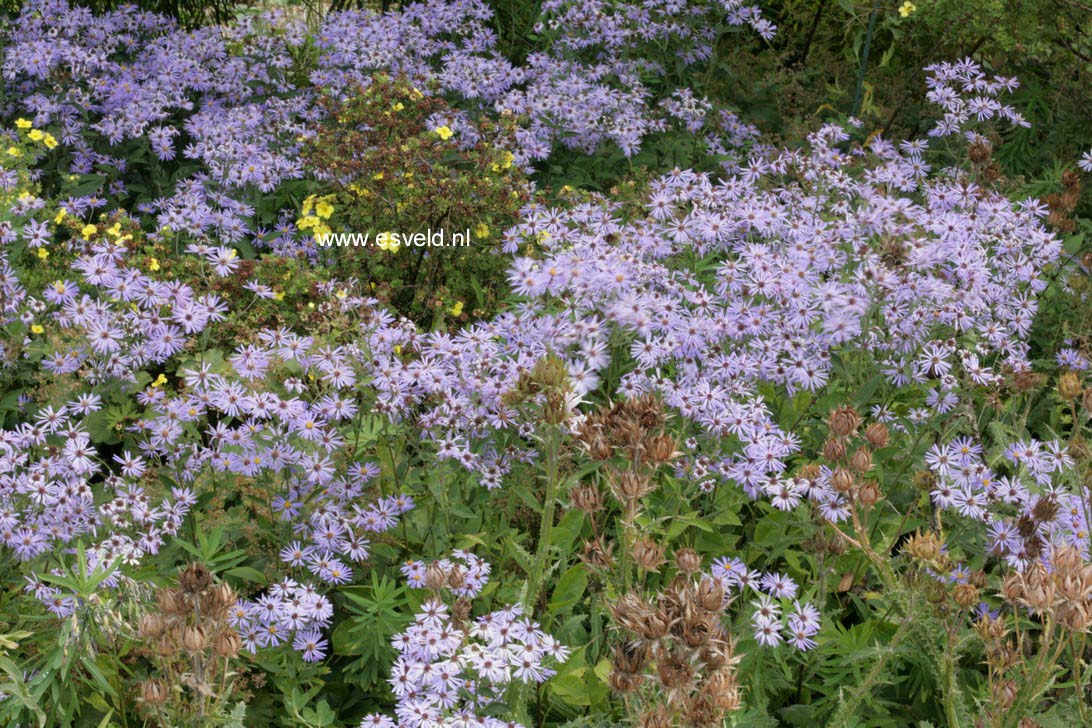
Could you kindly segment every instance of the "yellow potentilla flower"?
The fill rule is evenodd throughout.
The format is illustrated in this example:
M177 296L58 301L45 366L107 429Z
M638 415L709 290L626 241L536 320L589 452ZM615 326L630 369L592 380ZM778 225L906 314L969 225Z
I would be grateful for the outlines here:
M464 304L463 300L458 300L449 310L449 314L454 317L458 317L463 312Z
M44 138L44 134L41 130L37 129L32 129L28 134L29 138L34 141L40 141Z
M282 291L278 292L273 292L273 299L277 301L283 301L285 297L285 292Z
M21 129L28 129L33 126L32 122L24 118L20 118L15 121L16 126Z
M96 233L98 229L95 225L91 224L86 224L81 230L81 234L85 240L90 239L90 237Z
M44 136L43 143L47 148L51 150L55 148L58 144L57 140L51 134L47 133Z
M161 373L152 383L152 387L159 387L167 383L167 379L164 374Z
M396 355L400 355L402 350L402 349L401 345L394 345L393 350Z
M64 208L60 208L54 219L54 224L60 224L62 220L63 220L67 213Z
M902 4L899 8L899 13L901 17L905 18L912 14L917 9L915 5L908 0Z
M397 112L403 110L404 108L404 104L400 102L396 102L392 107L393 110Z
M332 204L325 199L318 202L315 207L315 212L318 217L323 219L327 219L332 215L334 208Z
M372 176L373 181L374 180L381 180L384 178L384 174L381 172L379 172Z
M305 216L309 216L311 212L313 207L315 196L310 194L303 202L301 213Z
M157 258L153 257L149 261L149 270L154 271L159 271L161 267L159 262Z
M331 228L324 223L320 221L313 226L313 231L315 235L320 236L324 236L328 235L332 232Z
M474 232L476 237L483 239L488 238L490 234L490 230L487 224L483 223L479 223L475 228Z
M511 167L514 160L514 156L511 152L505 151L501 162L492 164L492 170L495 172L506 170Z
M37 249L37 255L39 259L44 260L49 257L49 252L45 247Z
M14 146L7 147L7 154L13 157L19 157L22 153L20 149Z
M107 233L114 237L119 237L121 233L120 222L115 222L111 227L106 230Z
M37 334L42 334L44 331L44 327L38 324L32 324L31 329L32 333Z
M381 249L388 252L396 252L400 247L400 243L395 233L387 231L377 235L376 240L377 246Z
M441 139L446 141L452 137L454 133L448 126L444 125L437 128L433 130Z
M320 222L318 217L307 215L297 220L297 227L301 230L305 230L313 227Z

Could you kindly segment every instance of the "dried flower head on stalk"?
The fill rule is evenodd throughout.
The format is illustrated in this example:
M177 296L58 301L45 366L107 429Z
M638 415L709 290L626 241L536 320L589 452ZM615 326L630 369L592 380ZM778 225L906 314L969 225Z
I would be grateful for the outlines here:
M730 602L719 578L680 573L651 601L633 592L626 593L611 605L612 620L624 634L614 648L609 682L613 690L636 697L628 706L641 726L703 726L719 724L725 716L740 707L740 690L736 681L735 666L740 658L735 654L731 637L722 624L724 612ZM685 550L676 560L692 566L693 556Z
M232 624L238 596L229 585L217 581L206 566L194 562L179 573L176 588L161 587L156 594L154 607L141 616L137 630L143 652L154 667L153 675L140 684L140 698L146 709L158 718L168 715L177 722L211 720L219 714L232 696L237 674L232 663L242 648L242 641Z

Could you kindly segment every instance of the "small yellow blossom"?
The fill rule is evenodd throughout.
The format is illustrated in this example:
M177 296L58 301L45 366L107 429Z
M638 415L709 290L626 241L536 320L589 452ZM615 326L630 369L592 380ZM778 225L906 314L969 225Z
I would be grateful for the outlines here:
M397 112L403 110L404 108L404 104L400 102L396 102L392 107L393 110Z
M283 301L285 297L285 291L273 292L273 299L277 301Z
M55 148L58 144L57 140L51 134L47 133L44 136L43 142L46 147L51 150Z
M385 251L392 252L397 252L400 246L400 243L395 233L387 231L376 236L376 242L379 248Z
M63 220L67 213L63 207L59 209L59 210L54 219L54 224L59 224Z
M460 316L462 314L464 306L464 302L462 300L458 300L448 311L451 316L456 317Z
M161 373L152 383L152 387L159 387L167 383L167 379L165 375Z
M41 130L37 129L32 129L28 134L29 138L34 141L40 141L44 138L44 134Z
M42 334L44 331L44 327L38 324L32 324L31 329L32 333L37 334Z
M917 8L913 3L907 0L899 8L899 13L901 17L905 18L914 12Z
M333 214L334 208L330 202L322 198L315 206L315 212L318 217L324 219L328 219Z
M41 247L37 249L37 255L39 259L44 260L49 257L49 252L45 247Z
M24 118L20 118L15 121L16 126L21 129L28 129L33 126L32 122Z
M393 348L393 350L396 355L400 355L402 350L401 344L400 346L396 344Z
M14 146L7 147L7 155L14 157L19 157L22 153L20 149Z
M373 181L374 180L381 180L384 178L384 174L381 172L379 172L372 176Z
M111 227L106 230L107 233L114 237L119 237L121 233L120 222L115 222Z
M478 224L475 228L474 232L476 237L483 239L488 238L490 234L490 229L488 225L483 222Z
M433 130L441 139L445 141L449 139L453 136L453 132L448 126L444 125L437 128Z
M89 240L91 236L95 234L98 229L95 225L91 224L86 224L81 230L81 234L85 240Z
M507 169L511 167L514 160L514 156L511 152L505 151L504 156L502 161L491 165L494 172L499 172Z
M149 270L154 272L159 271L161 267L159 262L157 258L153 257L149 261Z

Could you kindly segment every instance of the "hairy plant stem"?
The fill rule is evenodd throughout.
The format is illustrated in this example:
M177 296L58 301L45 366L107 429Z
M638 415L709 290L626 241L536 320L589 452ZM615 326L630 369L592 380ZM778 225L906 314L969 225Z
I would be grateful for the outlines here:
M560 445L560 432L556 427L550 426L545 437L545 487L542 514L536 551L531 571L528 576L522 601L524 608L530 613L538 599L544 576L547 556L549 551L555 511L558 482L558 464Z
M960 724L954 697L956 692L955 675L955 656L953 650L956 635L948 627L948 637L944 651L945 689L944 701L945 705L945 712L948 724L952 728L957 728Z

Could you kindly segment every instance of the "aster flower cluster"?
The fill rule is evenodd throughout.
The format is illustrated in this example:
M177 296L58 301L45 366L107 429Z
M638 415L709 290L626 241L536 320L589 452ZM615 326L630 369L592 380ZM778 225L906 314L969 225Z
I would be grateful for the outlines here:
M317 591L312 584L300 583L286 577L272 586L267 593L252 600L239 600L229 612L228 622L238 634L244 648L253 654L260 648L274 648L289 642L294 650L300 652L303 660L316 663L325 657L329 642L323 637L322 630L331 624L333 613L333 606L329 599Z
M678 473L709 489L719 482L736 484L753 497L779 498L777 507L790 508L805 498L826 506L836 520L841 509L828 471L806 480L786 476L788 459L800 449L797 436L778 427L759 391L772 385L789 395L822 390L831 377L835 353L865 351L892 386L919 391L926 406L910 413L909 427L932 411L953 407L957 382L996 385L1005 372L1028 369L1026 340L1044 282L1043 271L1060 254L1060 242L1040 223L1043 211L1032 202L1013 204L999 193L977 186L956 170L930 177L926 142L894 144L877 137L850 155L841 150L850 137L841 127L827 126L812 136L808 149L780 153L756 146L741 171L721 180L681 170L653 182L643 218L625 220L619 203L598 199L563 210L531 205L505 239L506 251L515 252L523 241L535 240L545 253L513 259L509 282L527 304L456 333L412 334L404 328L373 327L372 370L381 409L397 419L410 415L437 444L438 457L455 459L494 487L515 461L532 456L522 444L531 427L503 396L514 380L549 354L565 358L570 389L579 397L595 388L611 359L610 336L627 343L635 368L621 378L620 394L629 397L656 392L696 428L687 443L691 456L677 460ZM683 254L701 262L701 276L676 263Z
M513 683L542 683L555 673L554 666L565 662L569 650L539 628L517 604L472 618L469 597L477 594L487 581L488 564L466 552L456 550L451 558L427 565L412 563L406 568L411 586L427 586L434 594L421 607L410 626L391 642L400 654L392 668L389 682L397 699L397 721L378 713L364 718L360 728L401 726L417 728L472 726L476 728L514 728L520 724L488 716L488 708L502 698ZM463 595L451 607L439 597L444 590Z
M797 599L799 588L795 581L786 575L774 572L762 573L749 569L739 558L721 557L713 562L709 573L711 577L717 580L729 600L742 597L749 591L758 597L751 605L753 609L751 620L755 638L760 645L774 647L785 642L802 651L806 651L816 646L814 636L818 633L820 625L820 614L817 608L809 602L802 603ZM791 611L783 611L783 604L792 603Z
M1005 448L1003 458L1009 467L1000 472L986 463L983 446L970 437L959 437L947 443L934 445L926 455L926 462L936 480L930 495L937 508L955 512L965 518L986 524L988 553L1001 559L1020 573L1035 564L1048 561L1055 550L1066 545L1079 549L1087 558L1089 532L1085 507L1086 493L1074 491L1063 484L1074 462L1064 445L1057 441L1043 442L1033 439L1014 442Z
M235 242L255 234L253 192L270 193L283 182L304 177L299 151L323 113L318 101L322 89L367 88L376 72L409 78L427 92L459 97L470 111L517 114L524 120L514 158L519 165L547 157L556 143L589 151L610 140L632 155L646 134L663 129L668 119L679 119L690 131L702 128L711 105L683 87L658 105L640 76L665 71L641 59L640 48L652 41L678 42L687 64L708 56L721 17L731 26L749 25L768 38L774 29L754 8L733 0L687 4L660 2L635 6L553 1L542 10L558 36L547 49L517 68L496 51L489 7L480 0L455 3L429 0L382 14L367 10L331 13L312 35L301 21L276 10L245 17L224 28L181 29L172 20L128 6L98 16L60 0L37 0L27 4L7 35L2 75L9 99L7 111L30 114L35 125L55 130L74 174L102 173L112 181L85 200L105 204L103 196L124 197L131 170L127 159L100 151L128 141L146 144L148 153L162 163L182 159L198 162L199 169L161 197L130 211L155 215L157 229ZM307 43L317 51L316 59L302 61ZM473 125L448 120L456 134Z

